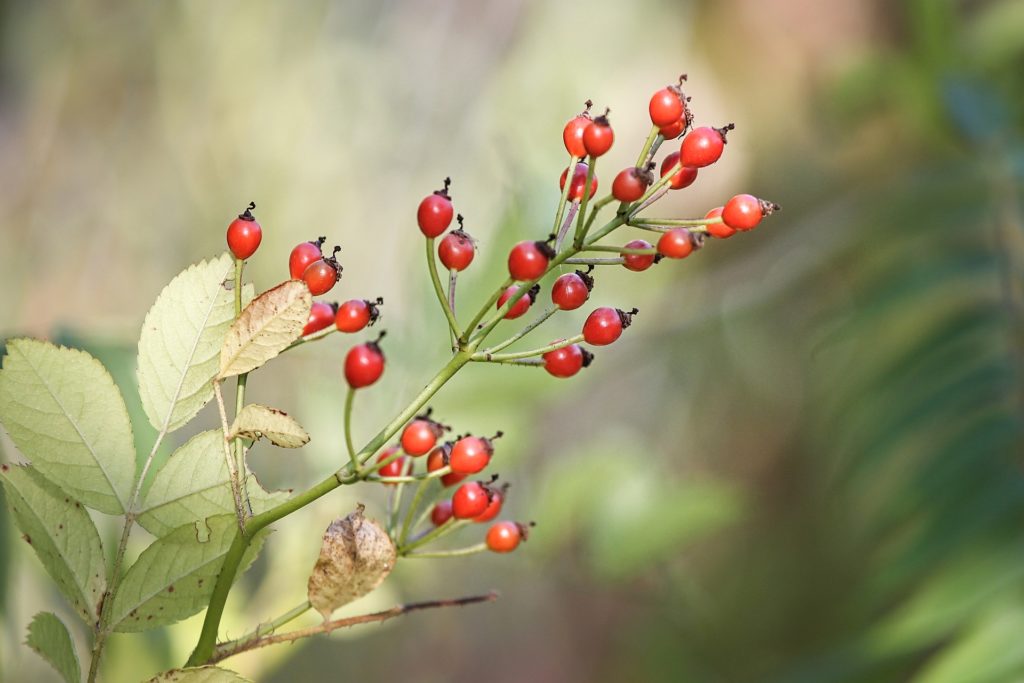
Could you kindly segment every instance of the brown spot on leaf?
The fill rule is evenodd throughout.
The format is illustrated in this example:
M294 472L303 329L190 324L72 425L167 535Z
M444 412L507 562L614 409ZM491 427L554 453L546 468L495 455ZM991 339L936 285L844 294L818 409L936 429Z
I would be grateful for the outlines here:
M32 544L32 542L31 537L27 534L23 534L22 538L27 542L27 543Z
M175 589L173 585L169 585L171 586L168 586L167 590L169 593L173 593Z

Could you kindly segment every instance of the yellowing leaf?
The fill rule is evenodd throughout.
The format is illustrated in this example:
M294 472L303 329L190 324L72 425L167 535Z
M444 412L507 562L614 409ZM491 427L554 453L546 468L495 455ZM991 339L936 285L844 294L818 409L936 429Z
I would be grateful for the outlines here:
M223 433L219 430L202 432L191 439L175 451L157 473L147 493L138 518L138 523L155 536L164 536L180 526L217 515L234 514L234 503L227 466L223 454ZM251 473L247 488L253 512L258 514L287 500L288 494L282 491L267 492Z
M0 476L12 515L25 540L32 546L46 570L79 615L91 625L97 617L97 606L105 589L105 563L99 535L90 517L83 507L29 466L5 465L0 466Z
M353 514L333 521L324 534L321 552L308 582L308 596L312 605L326 619L338 608L372 591L384 580L394 567L397 555L394 544L384 529L375 521L364 517L362 505Z
M240 436L255 440L264 435L276 446L284 448L298 448L309 442L310 438L308 434L296 421L283 411L257 404L249 404L244 407L237 416L231 429L231 437Z
M249 680L232 671L212 666L204 666L202 667L170 670L150 679L145 683L249 683Z
M238 530L234 515L222 515L182 526L150 545L126 573L115 596L110 615L110 623L120 632L140 631L173 623L197 613L208 605L223 560ZM248 567L266 538L266 532L260 532L250 544L242 561L241 570Z
M264 293L254 299L231 326L221 348L219 377L224 378L248 372L259 367L275 357L300 336L308 318L313 296L304 282L292 279Z
M63 622L55 614L48 612L37 613L29 626L26 644L36 652L56 669L66 683L80 683L81 679L80 665L69 633Z
M124 400L109 374L99 361L86 353L31 339L16 339L9 342L0 377L0 418L18 449L32 462L36 470L84 504L109 514L121 514L126 510L135 478L136 463L132 433Z
M150 422L157 430L173 431L188 422L213 397L212 380L218 372L218 356L226 334L234 318L234 293L231 288L233 272L233 258L225 252L214 259L194 264L178 275L165 287L146 316L140 337L137 374L143 407ZM252 298L252 285L243 287L243 303Z

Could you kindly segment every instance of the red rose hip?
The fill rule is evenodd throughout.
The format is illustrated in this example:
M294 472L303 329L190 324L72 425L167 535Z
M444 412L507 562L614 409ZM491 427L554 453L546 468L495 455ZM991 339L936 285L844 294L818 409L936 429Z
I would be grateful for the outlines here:
M344 373L349 386L354 389L362 388L372 385L379 379L383 372L385 364L385 358L379 344L384 335L382 331L377 340L358 345L349 350L346 356L344 364Z
M452 203L448 192L451 182L450 178L444 178L444 188L434 192L423 199L420 204L417 211L417 222L422 233L429 238L434 238L439 236L447 229L451 222L454 214Z
M321 236L315 241L309 241L301 243L294 247L289 256L289 271L291 279L298 280L303 278L303 275L307 267L314 262L322 258L322 247L327 237Z
M622 253L624 267L632 271L638 272L646 270L655 262L656 258L655 254L646 254ZM645 240L638 239L630 242L624 245L624 249L636 249L653 250L653 246Z
M251 202L245 211L229 224L226 235L226 242L236 259L245 260L252 256L258 248L262 239L262 229L250 211L255 208L255 203Z
M593 278L589 275L589 271L577 271L573 273L566 273L557 278L552 287L551 294L551 301L562 310L574 310L582 306L588 299L594 283Z
M308 320L303 329L302 335L305 336L318 332L334 324L336 312L338 308L337 304L318 301L312 304Z
M347 333L354 333L374 324L379 319L380 313L378 307L383 304L383 298L379 297L374 301L359 299L348 300L339 306L335 318L335 325L339 331Z
M635 308L628 312L608 307L601 307L593 311L588 317L584 324L583 329L584 340L589 344L596 346L601 346L611 344L621 336L623 330L631 324L633 316L639 311Z
M594 356L576 343L571 345L545 353L542 357L546 371L554 377L567 378L574 376L581 368L589 366Z

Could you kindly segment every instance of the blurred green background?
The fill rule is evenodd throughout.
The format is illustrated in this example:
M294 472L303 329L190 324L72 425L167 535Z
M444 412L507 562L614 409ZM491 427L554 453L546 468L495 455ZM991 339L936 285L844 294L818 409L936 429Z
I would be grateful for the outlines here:
M226 665L260 681L810 682L843 681L998 682L1024 680L1024 480L1021 476L1024 338L1024 1L771 0L589 2L120 2L0 2L0 336L31 334L86 348L106 362L132 401L134 344L142 318L163 284L187 264L222 250L224 225L252 198L266 235L248 270L262 289L284 279L289 248L324 233L343 246L344 279L329 298L384 296L390 371L356 406L357 437L370 437L445 358L443 320L428 288L414 216L416 203L446 175L481 253L460 284L463 308L482 300L503 276L503 255L511 242L547 233L565 158L560 128L588 97L611 109L618 142L597 171L604 185L635 157L646 131L648 96L686 70L698 124L737 123L722 161L652 212L697 217L739 191L770 197L785 208L751 234L711 244L696 257L637 275L618 268L602 271L592 301L643 310L628 334L571 382L516 367L468 367L433 404L460 431L506 430L493 468L514 482L509 513L540 525L514 556L401 564L379 592L345 610L352 614L407 601L501 589L498 604L430 613L237 657ZM340 363L349 341L333 337L273 364L250 381L250 398L289 410L311 431L314 441L299 453L254 448L252 464L268 486L305 487L342 463ZM222 632L234 636L302 600L322 527L363 500L380 515L383 495L367 487L332 494L280 524L258 563L233 593ZM0 680L49 680L50 671L20 643L30 616L60 599L8 520L0 529ZM104 672L108 681L134 681L182 662L199 632L196 618L158 633L114 637ZM576 330L582 315L568 314L551 322L550 338ZM140 449L154 437L134 405ZM209 408L175 442L214 422ZM108 539L118 533L110 519L98 520ZM17 458L5 434L0 441L6 459Z

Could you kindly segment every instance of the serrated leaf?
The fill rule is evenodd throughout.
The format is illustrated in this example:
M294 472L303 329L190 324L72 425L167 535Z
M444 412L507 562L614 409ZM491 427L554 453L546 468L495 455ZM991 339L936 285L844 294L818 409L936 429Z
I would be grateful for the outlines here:
M110 613L110 622L117 632L140 631L173 623L197 613L207 606L225 556L238 531L234 515L221 515L181 526L149 546L126 573L116 594ZM256 535L246 551L238 575L252 562L266 538L266 531Z
M289 345L300 337L307 322L313 297L304 281L292 280L281 284L255 298L245 309L229 330L221 350L219 378L224 378L248 372L259 367L275 357Z
M100 539L94 524L86 511L80 504L47 480L31 466L5 465L0 466L0 475L12 514L25 539L34 549L46 570L79 615L90 624L96 620L97 606L104 592L106 571Z
M221 431L208 431L198 434L175 451L157 473L147 493L138 521L141 526L158 537L166 535L176 528L205 518L223 514L234 514L234 503L228 470L223 453L223 436ZM287 500L288 494L282 491L267 492L254 477L250 475L247 488L253 512L258 514Z
M218 372L219 353L226 334L234 318L234 293L230 287L234 264L232 257L225 252L216 258L192 265L174 278L163 290L146 316L140 336L137 374L143 407L150 422L158 430L173 431L188 422L213 397L212 380ZM243 303L252 298L252 286L247 284L243 289Z
M250 683L249 680L232 671L213 666L204 666L202 667L170 670L150 679L144 683Z
M233 423L230 433L232 437L239 436L255 440L262 436L270 440L274 445L284 448L299 448L310 441L310 437L303 427L285 412L259 404L248 404L242 409Z
M33 464L35 469L86 505L109 514L121 514L126 509L135 478L136 464L131 427L123 398L106 369L90 354L32 339L16 339L8 342L6 355L0 375L0 418L17 447Z
M55 614L48 612L37 613L29 625L26 644L56 669L66 683L81 683L81 672L79 662L69 633L65 625Z

